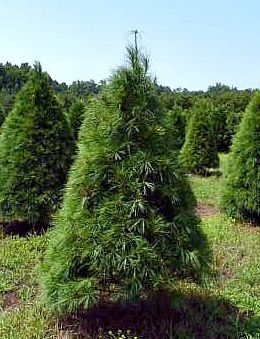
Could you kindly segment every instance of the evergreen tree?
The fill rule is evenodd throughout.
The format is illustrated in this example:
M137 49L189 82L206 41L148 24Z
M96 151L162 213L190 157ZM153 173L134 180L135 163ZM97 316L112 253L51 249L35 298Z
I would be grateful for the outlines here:
M129 63L127 67L120 68L113 76L109 85L104 88L99 99L93 99L87 109L87 113L79 135L78 153L70 173L61 210L57 214L44 261L42 279L45 299L56 312L70 312L80 308L88 309L100 300L105 293L115 300L134 300L143 292L150 292L162 286L168 286L169 279L180 277L198 277L207 265L206 254L207 244L194 210L195 200L188 182L170 148L165 141L164 113L159 110L153 83L148 75L148 60L135 48L128 48Z
M228 129L229 125L227 123L229 113L227 109L224 105L214 106L210 101L209 103L209 108L208 113L209 111L211 125L214 133L216 142L217 148L219 152L227 152L230 144L230 140L229 137L230 133Z
M185 139L185 133L187 120L185 114L182 109L178 106L174 106L172 110L167 112L166 117L166 124L168 127L170 135L168 136L172 139L168 141L173 144L173 149L181 149L184 143Z
M51 215L57 207L61 197L61 188L65 182L73 148L71 133L67 119L63 113L49 84L47 76L42 72L40 64L36 63L28 82L19 93L13 109L3 123L0 141L0 216L2 221L9 222L22 221L32 225L41 225L48 224Z
M0 127L1 127L5 119L5 114L4 109L1 103L0 104Z
M206 175L210 173L210 169L218 168L219 164L219 161L216 142L211 123L206 100L196 105L193 112L192 116L190 119L186 136L185 142L182 149L180 158L182 163L184 167L188 172L197 174Z
M222 208L232 217L239 220L247 220L256 222L260 222L260 92L257 92L252 99L245 113L239 126L238 131L234 139L228 159L228 163L227 170L224 182L224 186L222 200Z
M74 135L74 138L77 139L80 127L83 121L83 118L85 107L84 101L80 99L76 98L72 104L70 108L68 113L70 124L71 127Z

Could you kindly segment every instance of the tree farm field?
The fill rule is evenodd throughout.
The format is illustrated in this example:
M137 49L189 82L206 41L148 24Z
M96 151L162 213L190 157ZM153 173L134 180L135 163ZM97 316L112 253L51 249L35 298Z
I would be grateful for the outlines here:
M258 57L260 49L256 36L260 31L260 2L194 1L142 2L94 1L90 2L80 0L75 2L47 1L14 1L2 4L0 29L2 50L0 64L0 339L260 339L260 72Z
M57 318L41 300L41 287L38 283L38 269L45 251L49 231L40 235L32 234L25 236L11 236L1 231L0 262L0 339L19 338L132 338L256 338L260 336L260 256L259 252L260 240L260 230L252 224L234 222L219 211L218 205L222 182L222 176L214 176L202 177L191 175L189 179L196 196L198 204L197 210L201 217L203 230L207 236L213 249L213 260L214 278L199 285L188 281L180 281L173 287L171 295L166 297L167 301L161 300L161 306L145 305L130 305L125 308L118 306L102 306L83 315L79 313L69 317ZM224 172L227 154L220 154L221 170Z

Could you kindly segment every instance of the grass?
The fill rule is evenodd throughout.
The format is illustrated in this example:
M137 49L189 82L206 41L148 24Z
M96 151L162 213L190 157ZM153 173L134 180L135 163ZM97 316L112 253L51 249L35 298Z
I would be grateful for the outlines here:
M43 333L48 333L48 327L53 326L52 322L53 316L45 309L38 300L38 289L37 266L44 251L46 240L46 235L38 236L32 235L28 237L6 237L2 234L0 242L0 339L23 338L48 338L48 336L43 336Z
M219 205L219 200L221 195L222 185L222 176L215 176L203 177L196 175L190 177L190 181L194 192L195 192L197 200L199 204L206 204L213 205L216 207L220 206ZM227 165L227 154L220 154L220 168L222 173L225 173L225 169Z
M212 245L214 256L214 266L218 273L218 280L209 288L214 295L218 295L237 307L240 313L255 315L252 320L248 322L247 331L254 331L260 335L260 255L259 251L260 245L260 229L256 228L251 225L237 224L220 214L214 216L208 217L203 220L203 228L209 239Z
M214 255L214 268L216 272L216 279L208 283L206 287L199 286L193 283L183 281L173 288L171 298L161 299L161 305L157 306L149 304L130 305L126 308L116 305L101 306L97 309L84 314L77 314L72 318L59 320L41 303L37 266L40 262L46 246L46 235L33 235L25 237L14 237L0 234L0 339L55 338L125 338L129 339L140 338L260 338L260 229L249 224L237 224L219 212L202 217L202 226L212 246ZM203 178L195 176L190 179L199 204L211 205L217 208L221 191L221 177L211 177ZM226 165L226 155L221 155L222 171ZM171 306L167 305L170 299Z

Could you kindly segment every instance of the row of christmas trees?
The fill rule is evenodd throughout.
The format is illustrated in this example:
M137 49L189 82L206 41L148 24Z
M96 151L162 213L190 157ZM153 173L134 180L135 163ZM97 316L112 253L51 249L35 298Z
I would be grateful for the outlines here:
M39 64L35 65L28 82L19 94L14 108L4 123L0 140L0 211L2 222L6 224L15 223L22 226L24 222L40 226L49 225L52 215L54 226L49 234L49 243L43 263L41 280L45 299L54 310L61 313L83 308L89 308L102 299L104 293L114 300L131 300L173 284L175 279L187 277L197 279L209 271L211 256L207 241L200 227L200 222L195 212L196 202L181 164L189 171L205 174L208 169L218 166L218 158L214 138L207 118L200 108L191 119L183 148L179 157L180 142L177 125L169 126L169 119L160 108L152 80L149 76L148 61L136 47L128 47L128 64L116 71L97 99L93 98L87 107L79 134L76 155L74 156L75 145L71 125L61 109ZM256 94L245 114L232 147L223 198L223 206L230 215L239 219L259 220L260 211L259 174L260 148L260 94Z

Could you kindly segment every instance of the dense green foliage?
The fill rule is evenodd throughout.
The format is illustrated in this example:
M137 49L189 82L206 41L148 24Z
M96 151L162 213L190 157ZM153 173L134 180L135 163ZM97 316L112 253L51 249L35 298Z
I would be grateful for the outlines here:
M62 208L56 217L43 265L43 284L45 299L52 308L59 312L71 312L78 308L90 308L106 295L106 299L132 300L144 293L169 286L169 281L181 277L198 278L208 266L208 246L194 210L195 200L189 184L178 163L178 152L174 152L165 141L164 115L157 102L153 83L148 75L148 61L134 48L128 48L129 65L119 69L114 75L109 85L103 89L100 100L94 99L87 109L86 115L79 137L78 153L74 164L71 169Z
M215 138L218 151L221 152L228 151L228 149L230 145L233 132L232 127L230 124L233 123L233 119L229 124L229 117L230 113L225 106L214 106L213 104L209 104L208 106L208 110L207 111L210 117L210 121Z
M169 136L171 140L170 141L172 144L173 149L181 149L184 143L185 139L185 133L186 129L187 119L184 113L180 107L176 105L172 110L167 112L166 117L166 123L167 127L169 130Z
M27 64L29 63L22 63L20 67L16 65L12 65L12 64L8 62L5 64L0 63L0 92L17 93L27 81L31 67Z
M216 135L216 139L218 151L228 151L233 137L236 131L237 126L253 92L251 89L241 90L217 83L215 86L210 86L207 91L191 91L179 88L172 90L169 86L156 85L156 91L159 97L160 102L165 111L176 111L178 108L187 119L192 115L192 111L196 102L205 99L212 108L211 113L211 119ZM23 63L19 66L8 62L5 64L0 63L0 126L13 107L15 96L27 81L31 67L28 63ZM70 108L78 98L86 103L89 97L95 96L100 93L101 88L106 83L103 79L97 84L94 80L82 81L74 81L69 86L65 83L59 83L48 75L50 85L58 96L64 111L70 114Z
M11 110L13 106L15 95L22 87L27 81L31 67L26 63L22 63L20 67L16 65L12 65L12 64L8 62L5 64L0 63L0 113L1 111L0 126L1 126L5 118Z
M208 177L190 176L195 192L199 204L212 204L216 212L202 216L202 227L213 248L214 262L214 268L218 273L216 279L209 285L202 287L189 281L179 283L173 286L173 291L170 296L171 308L167 307L164 299L160 296L161 306L145 302L122 305L103 303L98 307L89 312L79 312L71 317L57 318L49 307L38 300L38 270L34 268L42 257L45 251L47 236L12 237L2 234L0 228L0 339L17 338L21 339L34 338L93 338L106 339L111 338L122 339L124 334L127 339L165 338L237 338L238 334L245 338L257 338L260 334L260 302L259 298L260 288L260 255L259 251L260 241L260 229L237 223L221 214L216 208L217 201L216 197L221 191L222 177ZM225 172L226 155L221 155L221 169Z
M233 143L229 157L225 183L222 201L222 205L225 211L231 216L237 219L256 221L260 222L260 136L260 93L258 92L253 97L244 115Z
M219 152L227 152L229 149L234 135L243 113L254 91L250 89L240 90L218 83L214 86L210 86L207 91L189 91L186 89L176 89L172 91L169 87L159 86L157 84L157 90L160 102L166 111L178 107L181 109L188 119L192 116L194 108L200 102L207 102L207 109L216 138L217 147Z
M244 112L245 109L254 91L251 89L239 90L236 88L231 88L228 86L218 83L214 86L209 86L207 91L190 91L187 89L183 89L179 88L172 90L166 86L161 86L157 85L157 93L159 94L160 100L163 105L166 109L171 110L174 106L178 106L185 110L192 109L197 101L201 99L205 99L209 102L213 103L215 107L216 106L224 105L230 111L237 113Z
M207 102L200 102L200 104L195 107L191 117L189 123L184 145L181 151L181 161L184 167L188 172L206 175L208 174L210 169L219 167L219 161L217 147L214 133L212 127L208 109L208 105Z
M1 127L5 119L5 114L3 106L0 104L0 125Z
M84 116L85 104L83 100L77 98L72 104L69 110L68 115L69 120L71 128L72 129L75 140L77 139L80 127L83 121Z
M14 104L16 94L18 93L28 80L30 72L32 68L28 63L22 63L20 66L11 64L9 61L4 64L0 62L0 126L1 126L5 118L12 109ZM93 80L85 81L73 81L73 83L69 85L65 83L60 83L57 81L52 79L49 74L46 73L50 85L54 91L58 96L64 111L69 111L70 107L74 102L77 97L84 101L89 96L98 94L100 90L101 85L106 82L102 81L97 85Z
M40 64L36 64L27 83L19 93L13 109L4 122L0 139L0 213L2 221L23 221L32 224L48 224L50 217L60 200L62 186L65 182L74 146L67 118L63 113L55 96L49 84L47 75L42 72Z
M100 85L96 84L93 79L88 81L73 81L73 82L69 87L69 91L75 95L75 97L83 99L90 94L98 94L100 91Z

